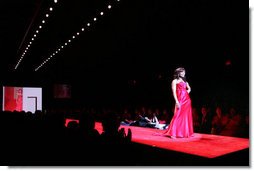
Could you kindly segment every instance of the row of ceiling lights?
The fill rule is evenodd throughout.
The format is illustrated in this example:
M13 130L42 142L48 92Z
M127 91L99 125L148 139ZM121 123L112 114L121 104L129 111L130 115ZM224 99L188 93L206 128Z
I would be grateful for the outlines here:
M20 58L15 66L14 70L15 69L16 70L20 64L24 57L28 52L28 51L31 47L33 43L38 36L40 31L43 27L43 24L44 26L47 20L45 19L43 19L40 23L38 27L34 33L32 37L28 43ZM49 7L45 15L46 18L50 18L49 17L53 10L53 9L52 5L51 7ZM59 2L56 0L54 0L54 3L56 4Z
M34 69L34 71L37 71L51 59L57 54L61 51L67 46L71 44L72 40L76 39L79 35L87 29L85 28L88 28L94 23L98 20L99 17L104 15L106 11L101 11L98 15L97 13L97 17L93 17L92 20L92 21L86 23L85 26L84 26L72 35L70 39L66 40L67 41L58 46L55 51L51 53L51 55L42 62L39 66ZM15 71L17 69L20 63L30 48L33 42L38 35L40 29L42 29L42 25L45 24L46 20L44 18L41 23L42 24L38 26L40 27L35 31L35 33L31 39L31 40L28 44L24 51L15 67ZM45 15L47 19L49 17L49 13L53 11L53 9L51 6L49 9L49 12ZM109 10L113 7L112 6L111 4L107 4L107 10ZM54 0L54 3L57 3L57 0ZM118 2L120 2L120 0L115 0Z

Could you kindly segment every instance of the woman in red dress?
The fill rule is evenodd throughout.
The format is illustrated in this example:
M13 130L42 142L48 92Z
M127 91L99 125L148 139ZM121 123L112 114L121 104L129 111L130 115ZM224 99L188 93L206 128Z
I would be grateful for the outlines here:
M191 104L191 100L189 96L191 89L187 81L186 80L185 73L185 69L183 68L177 68L175 71L174 75L174 79L171 84L174 98L175 102L174 116L173 117L168 128L164 134L164 135L169 136L172 138L187 138L193 136L194 131L193 130L192 108Z

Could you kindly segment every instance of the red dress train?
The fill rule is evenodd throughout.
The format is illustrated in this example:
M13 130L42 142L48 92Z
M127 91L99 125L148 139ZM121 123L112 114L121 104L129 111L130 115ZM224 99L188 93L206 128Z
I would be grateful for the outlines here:
M191 104L191 100L187 91L185 82L180 82L176 84L176 93L178 100L180 104L180 108L175 108L173 117L168 128L164 134L165 135L178 138L187 138L193 135L194 131L193 130L192 108Z

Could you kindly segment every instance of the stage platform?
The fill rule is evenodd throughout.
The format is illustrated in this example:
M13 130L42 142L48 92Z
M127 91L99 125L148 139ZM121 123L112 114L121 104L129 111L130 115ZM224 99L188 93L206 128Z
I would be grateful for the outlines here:
M28 137L16 138L14 139L18 141L5 141L9 143L4 145L2 140L2 149L0 157L0 161L1 165L12 166L121 166L172 166L176 167L189 166L239 166L250 167L250 148L249 139L225 136L195 133L193 137L189 138L182 138L172 139L169 137L163 135L164 130L160 130L153 128L149 128L133 126L121 126L127 132L130 128L132 132L132 142L125 144L110 142L109 144L90 142L84 142L74 138L65 139L61 139L60 136L43 138L36 139L36 137L27 140ZM97 121L95 127L101 134L103 130L102 124Z
M132 132L132 142L136 144L135 150L142 153L141 158L144 157L140 162L140 164L157 165L161 164L162 165L216 165L235 166L235 165L248 166L249 164L249 139L243 138L224 136L205 134L195 133L193 137L189 138L181 138L173 139L163 135L164 130L149 128L133 126L121 126L127 132L128 128L130 128ZM96 128L101 134L102 130L102 126L101 123L96 122Z

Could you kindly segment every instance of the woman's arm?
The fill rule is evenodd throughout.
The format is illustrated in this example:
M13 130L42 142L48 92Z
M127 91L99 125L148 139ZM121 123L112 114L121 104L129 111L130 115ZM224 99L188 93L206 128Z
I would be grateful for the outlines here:
M187 85L187 92L190 93L191 89L191 88L188 83L188 81L186 85Z
M177 106L179 109L180 105L179 102L177 98L176 91L176 84L177 80L175 78L172 82L171 86L172 88L173 96L175 100L176 104L176 108Z

